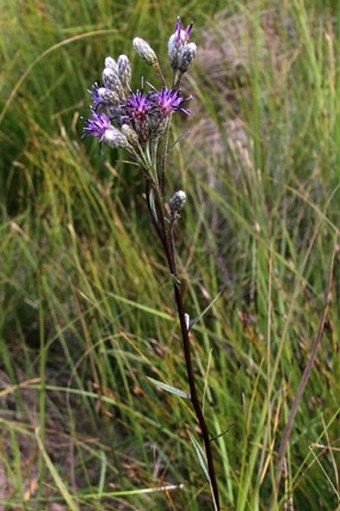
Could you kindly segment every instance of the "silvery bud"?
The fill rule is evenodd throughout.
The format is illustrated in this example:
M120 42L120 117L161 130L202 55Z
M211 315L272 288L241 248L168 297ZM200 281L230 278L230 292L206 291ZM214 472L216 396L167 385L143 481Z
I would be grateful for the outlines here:
M169 204L172 214L177 213L183 208L186 201L186 195L184 191L180 190L178 190L169 201Z
M183 48L180 54L178 61L178 69L183 73L187 71L191 63L195 57L197 53L197 48L196 44L192 42L193 43L186 44Z
M111 127L105 131L102 141L108 144L110 147L115 148L123 147L128 148L129 144L127 139L125 135L120 132L119 130L114 127Z
M134 129L132 128L127 124L123 124L121 128L121 132L125 135L129 143L134 147L138 146L139 144L139 140L138 135Z
M137 37L136 36L133 40L133 44L134 48L137 53L145 62L151 66L157 66L158 64L158 60L155 52L154 51L146 41L141 38Z
M117 86L120 82L118 73L118 69L117 67L117 71L109 67L105 67L102 74L102 79L104 84L106 88L108 88L112 90L115 90Z
M122 99L125 97L124 91L118 74L118 68L117 66L117 70L114 70L110 67L106 67L103 72L102 75L102 79L105 86L107 88L118 94L119 98Z
M105 87L98 87L97 92L98 96L101 101L108 106L111 105L111 106L115 106L119 104L120 102L120 98L118 94L114 91Z
M109 68L118 73L118 65L115 60L111 57L110 56L105 58L104 65L105 68Z
M195 43L188 43L188 41L193 24L194 23L189 24L185 29L182 28L182 24L180 19L178 17L176 24L175 31L170 37L168 43L168 53L171 64L174 70L178 70L183 73L187 70L195 56L197 52L197 48Z
M129 60L127 56L125 55L120 55L117 62L118 66L118 73L120 81L123 87L127 89L130 89L131 74L131 68Z

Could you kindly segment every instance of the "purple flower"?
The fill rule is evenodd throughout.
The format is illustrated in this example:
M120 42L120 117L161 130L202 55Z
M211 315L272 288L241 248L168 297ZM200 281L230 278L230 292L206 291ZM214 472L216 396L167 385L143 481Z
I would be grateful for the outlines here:
M129 120L133 122L142 123L146 120L147 116L150 112L152 107L152 103L150 101L150 94L145 95L142 91L138 91L134 93L131 93L124 105L123 109L125 113L122 117L123 120Z
M103 140L106 131L112 129L112 125L108 116L102 113L99 114L92 109L92 118L86 119L86 124L83 130L85 135L90 135L94 136L98 138L100 142Z
M99 88L99 86L97 82L95 82L90 90L89 88L88 91L90 93L92 102L94 109L96 109L102 106L105 106L105 104L103 104L98 92Z
M100 87L96 82L92 88L89 92L90 92L92 100L92 104L95 111L101 111L108 107L117 106L120 102L120 98L117 92L111 90L105 87Z
M160 91L156 91L151 94L150 99L157 109L161 116L166 116L173 112L178 111L183 113L190 116L190 111L182 106L183 104L191 99L191 95L187 98L182 97L179 90L173 89L169 89L164 86Z
M91 95L92 103L94 110L99 110L106 107L107 106L107 102L104 98L100 93L100 89L102 89L103 88L99 87L98 83L94 83L91 90L90 88L88 91Z
M178 16L176 23L175 29L175 33L177 37L177 41L182 41L180 42L185 43L188 41L191 30L193 26L193 22L192 22L183 30L181 21L179 17Z
M98 138L100 142L104 142L113 148L124 147L129 150L131 147L128 141L126 136L120 130L116 128L112 125L108 116L104 114L99 114L92 109L92 117L86 121L86 125L83 130L85 135L90 135L94 136Z

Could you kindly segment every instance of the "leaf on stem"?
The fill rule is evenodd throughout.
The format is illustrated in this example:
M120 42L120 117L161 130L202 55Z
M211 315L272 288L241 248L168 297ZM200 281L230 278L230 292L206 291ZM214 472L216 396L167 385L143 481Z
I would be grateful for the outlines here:
M155 200L154 192L153 188L150 188L149 191L148 198L151 212L155 223L158 225L159 221L157 213L156 205Z
M195 438L191 433L189 433L190 439L192 443L194 448L200 465L209 484L212 498L215 511L219 511L220 509L219 505L217 504L216 497L210 477L208 467L206 455L202 448Z
M182 390L164 383L154 379L150 377L147 377L149 381L150 381L157 387L158 387L167 392L178 396L186 399L190 399L190 395L186 392L182 391Z
M210 485L210 477L209 475L207 463L206 456L202 448L195 438L191 433L189 433L190 439L192 443L194 448L200 465L203 471L205 476L209 483Z

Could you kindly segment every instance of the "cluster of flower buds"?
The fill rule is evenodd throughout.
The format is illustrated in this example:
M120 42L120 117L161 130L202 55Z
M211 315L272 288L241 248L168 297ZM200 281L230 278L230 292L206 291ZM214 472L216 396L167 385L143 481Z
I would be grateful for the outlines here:
M127 98L126 97L130 90L131 72L131 68L129 60L126 55L120 55L116 62L112 57L107 57L105 60L102 76L103 85L99 86L96 82L90 92L91 93L93 106L96 111L101 111L108 107L115 107Z
M169 88L164 84L161 89L156 89L149 83L149 90L145 93L143 85L141 90L131 91L131 67L127 55L120 55L117 60L109 56L105 60L101 86L95 83L91 91L92 103L92 117L87 120L84 133L98 138L100 142L106 143L112 147L124 147L132 152L144 148L145 144L152 140L157 139L165 130L170 120L172 112L180 112L186 115L191 114L184 104L192 97L184 98L177 87ZM169 39L169 54L171 65L176 72L182 73L187 70L196 53L196 44L187 42L192 24L183 31L179 18L176 24L176 32ZM160 70L157 55L147 42L137 36L133 41L133 45L137 53L146 62L158 71Z

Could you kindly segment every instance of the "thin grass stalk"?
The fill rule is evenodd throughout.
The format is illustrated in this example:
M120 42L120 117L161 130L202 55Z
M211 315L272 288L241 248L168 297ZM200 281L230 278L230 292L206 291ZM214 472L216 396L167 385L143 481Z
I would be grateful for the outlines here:
M298 408L305 391L316 357L318 348L321 342L324 330L331 298L331 292L333 285L333 274L335 253L336 251L334 247L328 277L328 284L325 298L325 302L320 321L318 331L313 341L310 356L308 360L297 390L287 422L282 437L279 448L277 461L275 469L275 475L274 486L269 509L274 510L275 501L278 494L282 477L282 471L289 440ZM337 236L336 235L334 246L335 248L336 244Z

